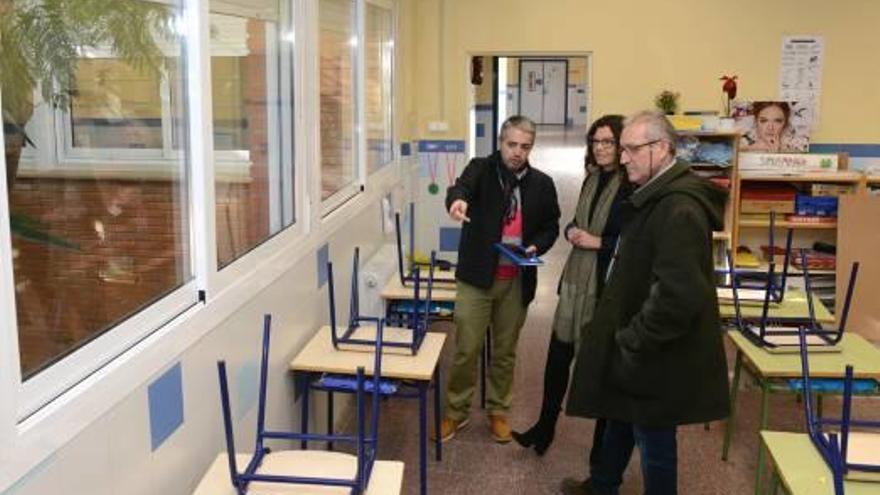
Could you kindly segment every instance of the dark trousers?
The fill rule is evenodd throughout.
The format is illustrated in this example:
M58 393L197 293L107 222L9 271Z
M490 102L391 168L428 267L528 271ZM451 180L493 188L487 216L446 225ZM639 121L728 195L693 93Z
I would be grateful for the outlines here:
M544 385L541 410L539 422L544 428L546 434L551 434L550 430L554 429L562 408L562 404L570 381L570 370L574 357L574 344L558 340L555 333L551 333L544 374ZM599 418L595 424L593 445L590 452L590 466L597 464L605 427L605 420Z
M677 495L677 444L675 427L661 428L648 428L608 419L599 460L591 471L592 488L595 493L605 495L617 495L621 484L623 474L629 462L634 446L638 445L641 458L641 466L645 495Z

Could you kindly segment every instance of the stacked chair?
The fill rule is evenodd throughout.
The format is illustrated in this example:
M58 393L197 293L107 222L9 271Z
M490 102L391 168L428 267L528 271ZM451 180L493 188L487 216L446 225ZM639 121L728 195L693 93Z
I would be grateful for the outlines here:
M293 494L295 488L306 490L310 487L331 487L348 488L351 495L363 494L368 487L376 458L380 391L383 385L380 380L381 368L382 324L377 325L377 349L375 356L373 377L366 379L363 367L358 369L352 385L348 384L334 390L355 393L357 414L356 434L346 435L300 433L267 429L265 425L267 382L271 319L270 315L265 315L264 320L260 373L256 440L253 455L241 471L237 464L225 360L217 363L230 476L232 485L239 495L277 490L280 485L289 485ZM304 446L309 442L345 443L354 445L356 454L310 450L292 450L272 452L266 445L266 440L289 440L302 442ZM369 402L369 424L366 416Z
M814 412L812 398L814 386L809 369L809 347L807 341L809 333L805 327L799 327L798 332L803 378L804 405L808 434L813 444L832 472L835 495L844 495L844 479L877 482L877 489L880 493L880 421L857 420L852 418L852 399L854 394L866 391L876 391L877 383L873 380L858 380L853 378L853 366L846 366L843 382L843 400L841 416L837 418L820 418Z
M371 353L380 342L387 352L402 351L415 355L421 346L430 325L431 300L434 281L435 252L431 252L431 261L428 268L428 275L425 281L427 285L425 300L420 299L422 279L420 266L415 267L413 273L413 303L409 312L394 319L397 326L385 328L384 341L376 334L376 329L385 324L381 318L361 315L358 292L359 282L359 249L355 247L351 280L350 308L348 326L343 329L337 327L334 283L332 262L327 262L327 271L329 290L329 308L331 327L331 337L334 348L340 348L356 350L360 348Z
M449 271L456 268L456 264L450 261L436 258L436 255L432 253L431 264L416 260L414 245L415 234L414 231L414 206L411 204L409 219L410 217L409 238L409 255L404 255L403 248L402 237L399 213L395 213L395 223L398 269L401 285L405 287L415 282L416 270L419 268L431 268L431 275L429 280L444 287L451 288L455 287L455 278L439 278L435 279L434 272L435 267L440 270Z
M811 349L833 352L843 335L858 273L859 262L853 263L842 310L839 316L840 325L836 329L826 328L816 318L809 269L806 264L805 250L800 250L799 254L802 262L805 293L809 313L804 316L790 317L770 316L770 305L777 297L781 303L785 290L785 276L782 277L782 287L775 284L775 263L770 261L763 290L764 296L760 317L756 319L745 318L742 313L739 292L742 286L741 275L735 267L729 250L727 254L735 314L735 325L740 332L755 344L771 352L796 352L799 347L798 334L800 328L805 329L807 342ZM785 258L787 262L791 248L789 239Z

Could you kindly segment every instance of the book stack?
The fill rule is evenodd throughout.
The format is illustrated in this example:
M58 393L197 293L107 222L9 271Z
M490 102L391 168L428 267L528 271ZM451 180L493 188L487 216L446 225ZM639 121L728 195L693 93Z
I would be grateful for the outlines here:
M753 213L758 214L768 214L773 211L779 214L792 214L796 213L795 204L797 189L789 185L777 184L751 184L747 187L743 187L740 193L741 200L740 209L741 213L749 214Z
M831 225L836 224L837 218L832 216L804 215L791 214L793 215L786 215L786 221L799 224L826 224Z

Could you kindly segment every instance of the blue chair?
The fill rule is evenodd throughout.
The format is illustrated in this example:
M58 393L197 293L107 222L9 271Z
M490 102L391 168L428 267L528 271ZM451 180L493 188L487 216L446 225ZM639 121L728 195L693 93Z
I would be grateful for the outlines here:
M345 384L345 390L355 393L357 412L357 432L353 435L314 434L269 430L265 426L266 393L267 385L271 316L267 314L264 319L256 440L253 456L241 472L237 464L225 360L217 363L226 442L231 482L239 495L247 494L251 483L260 483L350 487L352 495L363 494L368 486L376 457L380 391L381 352L376 352L373 378L367 379L363 368L358 368L352 383ZM327 452L313 451L284 451L272 454L265 444L265 440L286 440L306 442L340 442L356 445L356 455L338 453L336 458L341 457L355 466L353 476L336 476L296 475L268 472L263 469L273 455L296 454L300 460L307 460L309 456L325 456L311 461L315 465L326 461ZM367 427L366 412L368 394L371 398L370 407L370 423ZM377 331L381 341L382 328L380 324Z
M765 298L763 302L761 316L755 321L743 317L739 295L740 282L738 270L734 267L730 251L727 252L735 314L735 325L741 333L756 345L772 351L785 352L796 352L799 346L798 335L800 327L806 331L809 346L831 347L839 343L846 328L846 323L858 273L859 262L853 263L844 303L840 317L840 325L835 329L825 328L816 318L810 274L806 261L806 251L801 249L799 254L802 262L805 291L809 313L803 317L769 317L769 307L771 302L772 282L774 271L774 263L770 262L767 278L765 284Z
M331 337L334 348L338 349L340 345L355 346L362 346L371 351L377 344L377 336L369 332L358 333L365 323L371 328L385 325L381 318L360 315L359 296L359 248L355 248L352 267L349 321L347 327L342 331L337 327L334 283L332 262L327 262L327 268ZM434 264L436 253L432 251L428 272L426 296L425 300L421 300L421 270L418 266L414 270L413 300L409 311L389 319L399 326L390 329L398 336L405 327L407 335L403 338L390 339L389 331L385 333L386 339L381 343L385 348L406 349L413 355L417 354L429 328L431 317Z
M409 284L415 282L416 269L429 267L428 263L420 262L415 259L415 253L414 244L415 240L414 209L414 204L410 203L409 250L409 263L405 265L399 212L395 214L395 225L397 252L398 269L401 285L405 287ZM452 270L456 268L456 264L450 261L436 258L432 255L432 260L429 265L437 269L447 271ZM456 283L454 279L434 279L433 270L430 279L433 283L450 288L454 288Z
M716 274L723 275L729 275L730 285L723 284L719 287L725 287L733 289L733 280L735 274L738 283L736 288L763 290L770 302L778 304L784 300L790 264L790 256L792 252L793 231L792 227L787 229L782 272L778 275L775 270L775 241L775 212L771 212L770 215L768 235L770 259L767 272L763 273L753 270L747 272L741 270L734 273L735 269L733 263L729 262L729 269L716 269Z
M856 388L872 388L875 394L878 386L877 381L866 379L858 380L854 379L852 366L847 365L842 383L843 395L842 413L840 418L821 418L814 414L812 403L814 385L810 376L806 328L800 327L798 331L800 352L802 365L805 418L809 437L832 472L835 495L844 495L844 478L861 480L880 481L880 449L875 447L861 448L863 459L852 460L852 446L859 443L873 446L880 445L880 421L856 420L852 418L852 398ZM853 427L862 430L857 433L853 432Z

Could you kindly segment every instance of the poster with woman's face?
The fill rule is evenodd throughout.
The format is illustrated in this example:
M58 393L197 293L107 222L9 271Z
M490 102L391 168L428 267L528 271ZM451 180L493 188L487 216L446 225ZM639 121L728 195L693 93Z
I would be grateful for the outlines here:
M732 110L736 128L743 134L740 143L740 151L746 151L779 153L807 152L809 148L809 123L805 117L806 108L793 101L734 101Z

